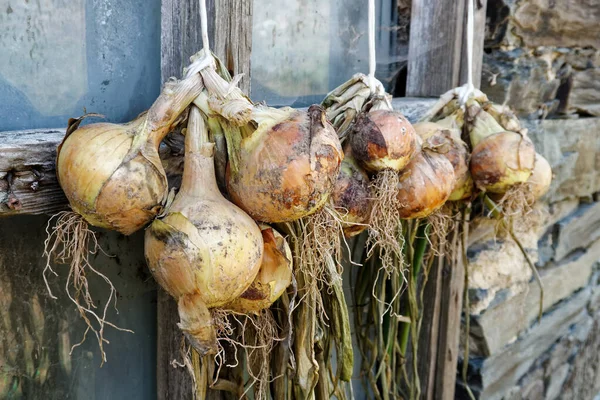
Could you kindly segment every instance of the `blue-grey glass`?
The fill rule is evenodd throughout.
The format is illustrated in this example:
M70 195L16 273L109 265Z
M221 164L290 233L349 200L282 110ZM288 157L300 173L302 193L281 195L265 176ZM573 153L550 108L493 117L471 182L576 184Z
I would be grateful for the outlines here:
M160 0L0 0L0 131L37 128L66 127L68 118L80 116L86 111L104 114L110 122L123 122L131 119L150 106L160 91Z
M368 73L367 0L355 0L325 1L321 0L254 0L254 14L251 71L252 80L251 87L253 100L266 102L272 106L289 105L300 107L320 102L326 93L347 80L357 72ZM376 40L377 62L376 77L382 81L388 90L392 90L400 69L405 63L407 52L407 39L399 38L398 13L399 7L396 0L376 0Z
M128 237L104 231L98 233L99 242L106 254L98 252L89 259L92 265L108 277L118 292L117 304L118 314L111 305L106 319L120 327L130 329L136 333L120 332L107 326L105 336L109 342L105 346L108 361L101 367L100 354L95 336L90 331L83 345L72 348L84 338L85 325L66 293L64 285L68 271L68 265L51 265L60 276L49 276L50 285L56 300L50 298L42 274L46 263L42 255L48 218L39 215L0 219L0 399L55 400L71 399L80 400L150 400L156 398L156 286L146 267L143 255L143 232ZM109 293L108 284L88 271L90 290L99 307L105 303Z

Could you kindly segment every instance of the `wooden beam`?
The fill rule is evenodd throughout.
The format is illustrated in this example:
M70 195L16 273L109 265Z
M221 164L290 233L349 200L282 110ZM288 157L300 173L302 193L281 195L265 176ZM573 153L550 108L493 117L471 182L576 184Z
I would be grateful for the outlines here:
M437 96L459 85L462 43L463 39L463 25L466 0L413 0L412 7L409 43L407 86L406 92L407 96L424 97Z

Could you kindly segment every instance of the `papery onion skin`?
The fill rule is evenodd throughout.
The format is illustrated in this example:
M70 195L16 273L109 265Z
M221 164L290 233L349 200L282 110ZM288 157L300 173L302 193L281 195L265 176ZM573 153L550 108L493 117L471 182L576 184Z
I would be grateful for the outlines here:
M168 84L149 111L128 124L98 123L78 127L80 120L75 120L57 151L57 173L59 182L73 210L84 217L87 222L95 226L113 230L128 235L138 230L154 218L160 211L167 195L168 187L167 179L157 151L160 142L170 130L172 124L191 102L203 90L199 75L186 80Z
M328 200L336 180L343 157L340 142L334 129L326 119L323 109L318 106L311 106L307 112L295 111L289 118L265 129L258 128L252 135L243 140L240 152L240 169L235 175L228 166L228 191L233 202L258 221L273 223L293 221L314 213Z
M400 174L400 181L398 187L397 199L401 204L399 211L401 218L406 219L424 218L441 208L448 199L453 189L455 179L453 166L448 159L443 155L427 149L423 150L417 154Z
M216 182L214 166L214 144L206 143L199 145L193 141L191 123L200 120L199 111L193 107L194 118L190 115L186 140L185 167L180 191L164 216L154 221L145 232L145 256L152 275L165 290L178 300L181 321L179 326L201 354L215 353L217 344L211 318L207 318L208 309L228 304L243 293L254 280L261 266L263 251L262 235L256 223L240 209L225 199L219 191Z
M367 229L372 209L372 202L373 196L371 192L369 178L365 171L359 166L351 155L346 154L339 173L332 195L332 200L334 207L338 212L340 217L343 222L343 232L346 237L352 237Z
M400 171L408 164L418 148L417 136L410 122L400 112L385 110L378 110L367 113L362 113L357 117L350 133L350 143L354 157L367 171L374 172L386 169Z
M460 131L456 129L448 129L435 123L428 122L414 124L415 132L426 142L423 146L431 148L444 148L440 153L444 155L450 162L454 168L455 181L452 192L448 200L453 201L462 200L471 196L473 191L474 184L469 171L469 164L470 156L468 147L460 137Z
M528 180L533 170L535 159L535 151L534 146L530 139L518 133L506 131L497 133L487 137L479 142L472 151L470 165L470 169L475 185L481 190L493 193L503 193L516 183L522 183Z
M252 313L256 314L265 309L269 308L285 291L290 284L292 277L293 260L290 247L283 236L273 228L264 224L260 226L264 244L264 249L262 263L259 272L254 281L238 298L223 307L236 312L246 314Z
M552 170L548 161L540 154L536 152L534 167L532 173L527 182L531 185L532 194L535 200L537 200L544 196L548 191L551 185L552 179Z

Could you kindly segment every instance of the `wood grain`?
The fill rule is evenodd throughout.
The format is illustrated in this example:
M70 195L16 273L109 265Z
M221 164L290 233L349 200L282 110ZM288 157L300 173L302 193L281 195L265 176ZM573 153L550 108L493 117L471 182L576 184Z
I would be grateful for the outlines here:
M464 20L466 0L413 0L412 7L409 46L406 96L424 97L437 96L459 85Z

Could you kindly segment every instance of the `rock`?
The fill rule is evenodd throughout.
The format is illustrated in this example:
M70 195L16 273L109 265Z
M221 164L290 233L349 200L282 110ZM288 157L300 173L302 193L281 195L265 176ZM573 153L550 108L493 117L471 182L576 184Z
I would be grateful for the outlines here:
M572 363L572 372L563 386L562 391L562 398L567 399L590 399L600 393L600 313L596 313L593 317L595 321L592 330L589 334L584 346L577 354Z
M574 113L587 114L595 116L600 116L600 67L584 69L583 71L575 71L572 75L570 85L570 93L564 107L567 113Z
M487 309L475 320L481 331L479 341L484 343L478 347L486 349L484 355L493 355L502 351L505 345L524 333L536 319L538 315L540 294L538 285L535 281L531 281L526 289L520 293L513 296L504 302L494 307ZM544 288L544 300L543 307L544 311L548 310L555 304L568 297L577 290L588 285L594 264L600 257L600 239L588 249L572 259L566 260L562 263L550 269L542 271L542 281Z
M588 289L583 289L543 318L542 322L531 330L527 336L506 347L501 351L485 359L481 371L481 376L483 389L481 398L488 400L500 399L530 368L536 360L555 342L561 337L567 334L571 325L579 323L590 317L584 309L592 292ZM500 325L502 330L507 325Z
M559 261L572 252L578 249L584 249L591 243L600 237L600 201L594 203L582 204L575 212L558 222L554 234L554 254L553 259Z
M556 370L550 377L546 391L545 400L553 400L557 399L560 395L562 390L563 385L569 373L570 368L570 364L564 364Z
M532 382L527 386L523 390L523 398L529 400L544 400L544 382L541 380L536 380Z
M551 203L567 199L590 196L600 190L600 140L598 140L598 132L600 132L600 118L585 118L573 120L559 120L523 121L523 126L528 129L530 137L534 143L537 151L548 160L553 170L553 180L550 190L545 199Z
M520 44L530 47L546 46L569 47L589 47L600 48L600 26L598 22L600 18L600 2L587 0L558 1L554 0L523 0L514 2L508 29L512 31L515 37L514 44Z

